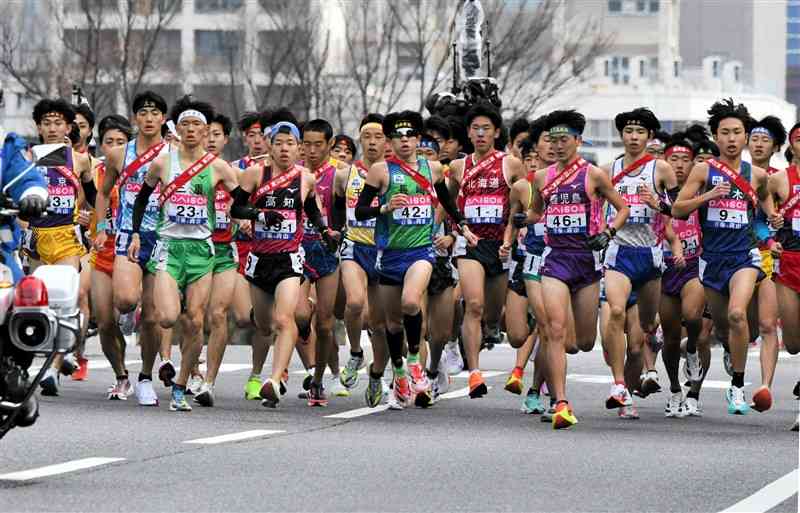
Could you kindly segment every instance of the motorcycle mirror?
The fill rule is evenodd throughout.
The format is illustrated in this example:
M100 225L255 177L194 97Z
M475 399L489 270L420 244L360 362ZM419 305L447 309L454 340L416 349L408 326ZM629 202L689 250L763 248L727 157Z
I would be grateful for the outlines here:
M34 163L38 166L53 167L66 166L68 162L68 145L61 143L59 144L46 144L36 145L31 148Z

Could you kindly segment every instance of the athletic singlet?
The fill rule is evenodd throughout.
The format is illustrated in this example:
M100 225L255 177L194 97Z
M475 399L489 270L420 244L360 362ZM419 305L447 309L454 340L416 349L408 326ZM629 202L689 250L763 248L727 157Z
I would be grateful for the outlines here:
M680 241L683 248L683 255L685 259L696 258L702 254L702 233L699 221L699 215L697 211L693 211L688 220L683 220L672 218L671 225L676 236ZM664 238L662 244L663 254L665 258L670 258L673 256L669 241Z
M616 233L615 242L623 246L646 247L655 247L658 243L658 229L657 224L660 220L659 213L644 202L639 193L639 188L644 185L656 191L655 174L657 160L651 160L639 168L638 172L624 175L615 186L616 191L621 195L630 209L630 213L625 223ZM619 158L611 166L610 177L616 177L624 168L624 158ZM607 203L606 223L610 225L615 219L617 211L611 204Z
M228 243L232 241L234 236L237 231L237 225L230 219L229 210L233 201L231 195L220 185L218 185L215 194L214 204L215 212L215 228L212 234L212 240L216 243Z
M80 180L74 171L74 164L72 158L72 151L67 151L67 165L59 169L48 167L37 166L37 170L41 173L47 184L49 200L47 208L47 215L29 221L30 227L53 227L70 226L76 223L78 191L74 183ZM75 177L75 182L68 178L62 173L68 173Z
M380 196L380 205L388 204L392 196L396 194L408 194L408 204L385 215L380 215L376 223L375 236L377 249L409 249L432 245L432 240L434 220L434 211L431 195L423 189L397 164L390 162L386 162L389 175L389 182L386 192ZM427 159L417 158L418 173L430 181L432 180L431 172Z
M757 245L751 221L753 219L754 209L746 194L742 191L719 170L709 164L708 175L703 193L712 190L716 185L726 182L730 183L730 191L729 196L712 200L700 208L700 219L702 230L704 251L714 253L723 253L749 251ZM751 164L742 161L740 174L749 183L751 179Z
M331 220L328 218L332 208L334 189L334 181L337 167L330 162L326 162L323 166L314 172L316 180L316 194L320 200L321 206L320 210L323 224L327 226L331 226ZM321 240L321 235L315 226L313 226L307 216L303 216L304 229L303 238L303 242L316 241Z
M236 170L237 168L239 171L239 177L250 166L256 163L250 156L245 156L235 161L233 161L229 164ZM250 236L242 230L237 229L235 233L235 240L240 241L248 241L252 240Z
M563 183L547 198L543 198L545 205L544 213L546 229L545 240L547 245L553 248L588 251L587 242L588 238L600 232L603 224L602 219L602 206L600 201L590 198L588 192L588 163L575 174L569 183ZM557 174L557 166L554 164L547 168L546 183L551 183Z
M255 191L251 197L251 204L255 207L262 210L275 210L283 216L283 222L268 226L258 221L253 221L253 231L254 235L251 249L253 253L265 254L292 253L297 251L303 238L303 205L301 193L302 173L297 166L287 172L294 175L290 181L283 187L279 187L253 202ZM272 168L264 165L260 187L269 182L272 177Z
M355 219L355 210L359 196L364 187L368 170L364 165L362 161L358 160L351 166L348 177L345 192L347 228L346 239L356 243L373 246L375 245L375 239L374 234L376 221L374 218L362 221ZM379 205L379 199L375 197L371 206L375 207Z
M528 224L526 235L524 239L524 246L528 252L535 253L541 253L545 246L545 234L546 230L544 221L540 219L540 222L533 224ZM529 188L528 209L532 203L534 173L529 173L527 179Z
M776 233L776 240L780 242L784 250L793 251L800 251L800 202L784 213L784 226ZM796 166L792 165L787 170L787 176L789 184L789 196L787 196L787 200L794 194L800 194L800 171ZM786 203L784 203L777 207L780 211Z
M471 154L464 158L464 165L463 178L457 199L458 207L465 219L471 232L482 239L502 241L509 214L509 195L510 189L504 174L505 154L498 151L493 151L480 162L475 162L475 155ZM492 163L478 172L471 174L470 170L487 162L490 158Z
M214 207L215 189L212 183L213 175L213 168L210 164L189 181L177 189L164 203L160 211L157 228L160 237L172 239L187 239L204 240L210 238L215 225L215 211ZM184 172L181 164L178 149L172 149L169 154L169 173L165 188Z
M767 244L767 240L771 238L775 235L775 230L770 226L766 215L761 208L757 208L755 213L754 226L754 230L760 249L768 249ZM774 174L780 170L770 166L766 170L769 176Z
M152 161L150 161L139 168L135 174L125 181L120 192L121 199L117 217L117 228L121 230L132 231L132 216L134 203ZM141 232L155 231L159 216L158 198L160 193L160 183L150 196L141 225ZM126 144L124 161L120 175L124 176L126 168L137 159L136 140L134 139ZM165 145L159 155L169 152L169 145Z

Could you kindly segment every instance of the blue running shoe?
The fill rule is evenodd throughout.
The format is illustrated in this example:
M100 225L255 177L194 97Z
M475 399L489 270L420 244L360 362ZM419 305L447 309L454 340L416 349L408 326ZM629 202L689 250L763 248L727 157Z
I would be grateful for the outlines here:
M523 413L528 414L542 414L547 410L542 403L539 394L531 389L529 389L520 409Z
M744 415L750 412L750 408L744 397L744 391L742 387L730 386L726 392L726 399L728 407L728 413L735 415Z
M185 397L185 391L173 385L171 397L170 408L169 406L170 411L183 411L185 412L192 411L192 409Z

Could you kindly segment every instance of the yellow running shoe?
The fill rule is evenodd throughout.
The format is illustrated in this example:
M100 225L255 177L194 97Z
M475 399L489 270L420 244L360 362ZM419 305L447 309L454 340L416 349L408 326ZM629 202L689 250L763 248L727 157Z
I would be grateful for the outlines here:
M523 368L515 367L512 372L509 376L505 385L505 390L512 393L517 395L521 395L524 387L523 384Z
M262 387L262 382L260 376L251 376L245 386L245 396L246 400L261 400L260 392Z
M577 419L574 415L569 402L564 401L557 403L552 419L553 429L562 429L569 428L578 423Z

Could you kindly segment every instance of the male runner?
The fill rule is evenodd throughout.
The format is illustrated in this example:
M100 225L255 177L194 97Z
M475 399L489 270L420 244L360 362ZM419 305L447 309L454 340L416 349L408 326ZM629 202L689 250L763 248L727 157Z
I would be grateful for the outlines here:
M522 160L521 147L523 141L529 138L530 134L530 122L524 118L518 118L513 121L509 130L509 140L506 152L521 160Z
M345 134L338 134L335 138L334 147L331 152L331 156L337 160L348 165L352 164L357 154L355 142L352 138Z

